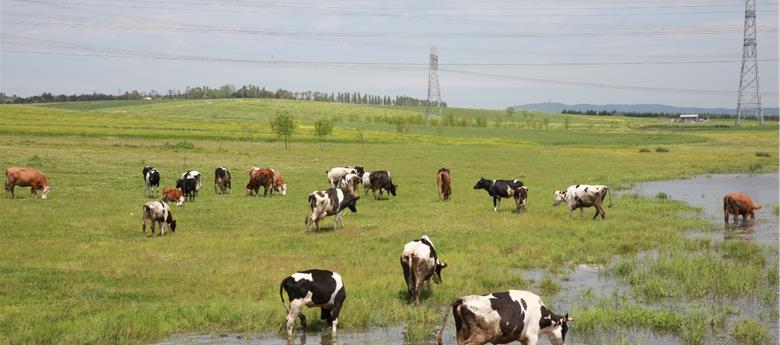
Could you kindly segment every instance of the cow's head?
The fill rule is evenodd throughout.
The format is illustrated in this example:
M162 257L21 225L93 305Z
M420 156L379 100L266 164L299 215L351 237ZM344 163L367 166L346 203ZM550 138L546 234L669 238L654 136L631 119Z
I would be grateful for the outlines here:
M564 192L556 190L555 192L554 190L554 195L553 206L556 206L565 201L566 196L566 192Z
M48 194L50 189L50 186L47 186L43 187L42 195L42 199L47 199ZM759 207L760 209L760 206Z
M397 196L396 191L396 189L398 185L394 184L391 183L389 187L388 186L388 190L393 196Z
M363 166L359 165L355 165L354 168L355 171L358 176L362 176L364 172L364 170Z
M282 186L276 186L275 188L277 192L281 193L283 196L287 194L287 185L285 184L280 185Z
M441 275L441 270L449 266L445 262L440 262L437 260L434 273L433 278L434 283L439 284L441 284L442 280Z
M492 184L492 181L488 180L485 179L481 177L479 181L474 185L473 189L482 189L489 190Z
M168 212L168 215L166 221L169 225L171 232L175 232L176 226L176 222L173 218L170 212Z
M359 196L354 196L348 193L344 193L344 199L340 205L340 209L342 210L346 208L350 209L353 212L357 212L356 205L357 200L361 199L360 198Z
M763 207L759 204L755 204L751 210L750 209L751 214L752 214L761 209ZM47 189L43 190L46 191L46 190Z
M568 322L575 321L567 313L565 316L555 315L551 315L552 327L549 338L552 344L557 345L565 345L565 337L568 330Z
M182 179L178 179L177 178L175 187L184 190L184 180Z

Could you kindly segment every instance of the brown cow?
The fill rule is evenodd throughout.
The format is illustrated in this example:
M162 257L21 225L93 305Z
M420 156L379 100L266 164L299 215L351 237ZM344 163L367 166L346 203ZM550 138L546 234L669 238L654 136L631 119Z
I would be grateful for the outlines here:
M163 188L163 193L162 201L166 202L171 201L175 201L177 207L182 207L184 200L185 202L185 197L184 193L181 189L177 188Z
M449 200L451 193L451 180L450 173L449 169L443 167L443 168L439 169L437 175L437 181L439 200Z
M251 177L246 187L247 196L258 194L261 186L264 188L264 196L268 195L269 189L272 197L273 192L273 188L275 177L274 171L270 169L263 168L251 171Z
M284 182L283 178L282 177L278 171L274 169L269 169L273 172L274 176L274 188L275 188L277 192L281 193L281 195L286 195L287 193L287 186Z
M743 216L743 222L747 222L747 216L751 216L751 219L755 220L755 211L759 210L763 206L756 204L754 204L751 198L745 194L736 192L732 192L724 196L723 201L724 221L728 226L729 216L730 214L734 216L734 222L736 223L738 216Z
M5 188L6 193L10 192L12 198L15 197L14 192L14 186L27 187L31 187L31 194L35 196L38 190L42 190L42 199L46 199L50 188L46 180L44 173L36 169L19 167L11 167L5 170L6 179Z

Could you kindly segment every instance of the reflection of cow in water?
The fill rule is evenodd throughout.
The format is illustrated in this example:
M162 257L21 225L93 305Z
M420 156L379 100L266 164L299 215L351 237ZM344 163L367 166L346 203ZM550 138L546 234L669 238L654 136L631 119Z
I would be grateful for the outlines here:
M733 215L734 221L736 223L739 216L743 216L743 223L747 221L747 217L750 216L752 220L755 220L755 212L763 206L756 204L754 204L751 198L747 195L742 193L732 192L724 196L723 201L724 221L728 226L729 215Z
M15 197L14 192L14 186L27 187L31 187L31 194L35 196L38 190L42 190L42 199L46 199L50 188L46 180L44 173L36 169L31 168L11 167L5 170L6 181L5 184L5 189L6 193L10 192L12 198Z

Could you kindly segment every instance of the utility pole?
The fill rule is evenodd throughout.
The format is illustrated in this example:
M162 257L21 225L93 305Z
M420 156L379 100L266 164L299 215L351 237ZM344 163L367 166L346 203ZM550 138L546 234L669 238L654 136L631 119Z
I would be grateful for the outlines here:
M440 119L440 125L443 125L442 106L438 73L438 57L436 48L434 45L431 49L429 67L429 71L428 88L426 109L425 116L425 124L429 124L429 116L432 110L431 108L435 106L434 112Z
M743 48L743 53L738 94L737 114L736 125L739 125L741 119L748 116L756 117L763 126L764 120L761 105L761 100L759 90L759 78L757 58L756 11L756 4L755 0L745 0L745 10Z

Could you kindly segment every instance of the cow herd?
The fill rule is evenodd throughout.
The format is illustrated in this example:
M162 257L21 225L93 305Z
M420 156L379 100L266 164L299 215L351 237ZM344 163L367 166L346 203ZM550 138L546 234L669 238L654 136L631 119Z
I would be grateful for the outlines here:
M459 298L451 303L438 334L438 344L442 343L443 332L450 312L455 320L457 344L501 344L518 341L528 345L535 345L539 337L547 336L552 344L563 345L571 318L567 315L558 315L547 309L539 296L527 291L511 290L481 295L470 295ZM360 198L357 193L358 186L363 186L366 196L370 190L375 199L381 199L384 194L397 196L397 187L388 171L380 170L368 172L360 165L330 168L325 174L331 188L311 192L307 195L310 211L304 222L307 228L312 225L318 230L320 221L329 216L335 216L334 227L343 225L342 212L346 209L357 213L356 203ZM326 320L335 336L340 313L347 295L341 274L327 270L313 269L296 272L282 280L279 291L282 302L287 311L286 326L288 335L292 335L296 318L306 327L306 318L300 311L304 306L321 308L321 319ZM438 284L442 283L442 270L449 266L442 261L431 239L424 234L421 238L406 243L399 258L410 301L418 305L424 284L431 290L431 281ZM175 188L162 188L161 200L144 203L142 213L144 235L148 224L153 237L157 228L159 236L176 231L176 223L167 202L182 208L185 201L194 201L202 187L202 175L198 170L184 171L176 183ZM608 186L578 184L553 193L553 205L567 204L570 218L575 210L580 209L580 218L584 217L584 208L594 207L596 212L593 218L606 218L602 202L611 194ZM526 209L529 189L522 181L479 178L473 189L484 189L493 200L493 210L497 212L502 198L513 198L517 212ZM251 167L245 195L259 195L259 189L263 187L263 196L287 195L287 187L280 173L276 169ZM6 169L5 191L13 196L15 186L30 187L33 195L42 190L42 199L47 199L50 188L43 173L37 169L13 167ZM730 193L723 197L724 218L727 225L731 214L736 223L738 216L755 218L755 212L762 207L753 203L750 197L741 193ZM443 167L435 173L439 200L450 200L452 196L452 180L450 170ZM152 166L145 166L142 171L147 197L154 197L160 186L160 172ZM231 172L220 165L214 172L214 193L229 193L231 189ZM283 298L286 291L289 303Z

